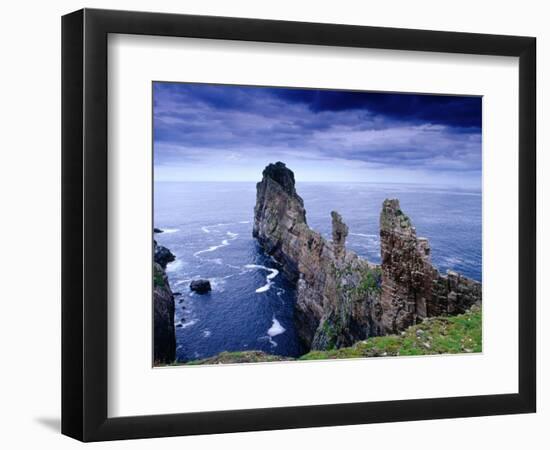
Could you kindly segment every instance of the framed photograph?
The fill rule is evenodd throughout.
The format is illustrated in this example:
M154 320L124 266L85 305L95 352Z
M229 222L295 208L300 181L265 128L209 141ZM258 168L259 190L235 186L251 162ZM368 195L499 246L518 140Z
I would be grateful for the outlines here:
M62 17L62 226L62 433L83 441L92 441L536 412L535 314L536 296L536 168L536 38L309 23L84 9Z

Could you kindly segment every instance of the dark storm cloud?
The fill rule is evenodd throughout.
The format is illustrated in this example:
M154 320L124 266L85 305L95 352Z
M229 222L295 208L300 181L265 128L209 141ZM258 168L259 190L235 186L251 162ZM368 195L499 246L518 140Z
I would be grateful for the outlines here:
M462 127L481 128L481 99L477 97L467 97L405 94L317 90L298 90L273 90L274 95L286 100L307 105L310 110L315 112L328 111L367 110L371 113L402 120L439 124Z
M159 165L192 160L196 162L215 155L245 162L265 153L304 160L364 163L371 167L456 173L481 170L481 98L427 95L392 94L340 91L274 88L172 83L155 83L153 88L155 164Z

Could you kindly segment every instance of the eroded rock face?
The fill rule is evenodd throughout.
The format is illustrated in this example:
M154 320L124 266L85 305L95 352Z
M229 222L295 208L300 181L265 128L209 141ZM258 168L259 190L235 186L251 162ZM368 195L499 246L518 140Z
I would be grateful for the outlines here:
M344 222L340 214L335 211L331 211L332 225L332 239L334 254L336 258L341 259L345 256L346 249L345 248L345 242L349 231L347 226Z
M454 273L442 277L431 264L429 243L426 239L416 237L416 232L408 217L401 211L397 200L385 200L380 220L382 266L372 264L344 247L349 230L337 212L332 212L332 242L308 227L303 199L296 193L293 172L279 161L264 168L262 182L257 184L257 195L253 233L265 251L277 259L289 277L297 283L296 316L298 334L307 348L323 350L348 346L368 337L395 333L426 317L444 314L459 314L473 304L481 302L481 284Z
M253 234L267 253L273 255L282 265L288 276L297 283L296 315L299 337L308 348L323 349L349 345L357 340L366 338L371 331L371 306L380 295L374 281L370 287L369 280L377 278L376 267L357 257L355 253L346 250L344 243L349 230L338 213L332 212L333 242L328 241L308 226L303 201L295 191L294 175L282 162L268 165L263 172L263 179L257 186L257 198Z
M385 334L396 333L428 317L463 313L474 304L481 302L481 284L451 271L445 276L441 275L431 262L429 242L424 238L417 238L415 229L410 220L401 210L398 199L389 199L384 201L380 218L381 256L382 262L382 293L381 297L382 315L382 324Z
M156 241L154 241L154 261L160 265L164 269L166 268L167 264L175 260L175 255L167 248L163 246L157 245Z
M174 297L169 284L164 268L158 262L154 262L153 271L153 303L154 315L153 319L154 333L154 354L153 356L155 364L164 364L174 362L176 355L176 344L174 322L174 316L175 308Z

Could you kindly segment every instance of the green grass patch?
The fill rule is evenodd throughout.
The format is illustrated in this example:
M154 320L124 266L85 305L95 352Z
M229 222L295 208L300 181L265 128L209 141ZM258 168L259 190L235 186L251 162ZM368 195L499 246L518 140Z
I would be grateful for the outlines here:
M165 284L164 279L162 272L159 271L155 269L153 275L154 287L164 287Z
M410 327L399 335L393 335L371 338L357 343L350 347L327 351L313 351L304 355L299 359L304 360L339 359L384 356L407 356L441 354L473 353L482 351L482 317L480 308L474 306L470 311L457 316L430 318L417 325Z

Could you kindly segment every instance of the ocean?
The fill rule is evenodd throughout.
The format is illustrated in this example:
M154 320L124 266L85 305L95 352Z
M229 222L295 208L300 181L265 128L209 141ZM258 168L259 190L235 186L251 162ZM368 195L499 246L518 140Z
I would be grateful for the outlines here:
M255 183L235 182L214 183L156 182L154 186L154 225L165 232L155 235L156 242L169 248L177 259L166 267L171 289L177 293L175 320L176 326L177 358L185 361L209 357L225 351L261 350L268 353L286 356L298 356L304 352L297 338L293 318L295 291L275 260L264 254L252 236L253 215L256 193ZM378 219L384 198L399 198L402 209L410 218L419 236L428 238L432 249L432 261L442 273L452 270L482 282L482 215L481 192L419 185L359 183L297 183L296 190L304 200L308 225L330 239L332 210L339 211L350 230L346 246L373 263L381 262ZM212 292L202 295L190 292L189 282L198 278L208 278L212 285Z

